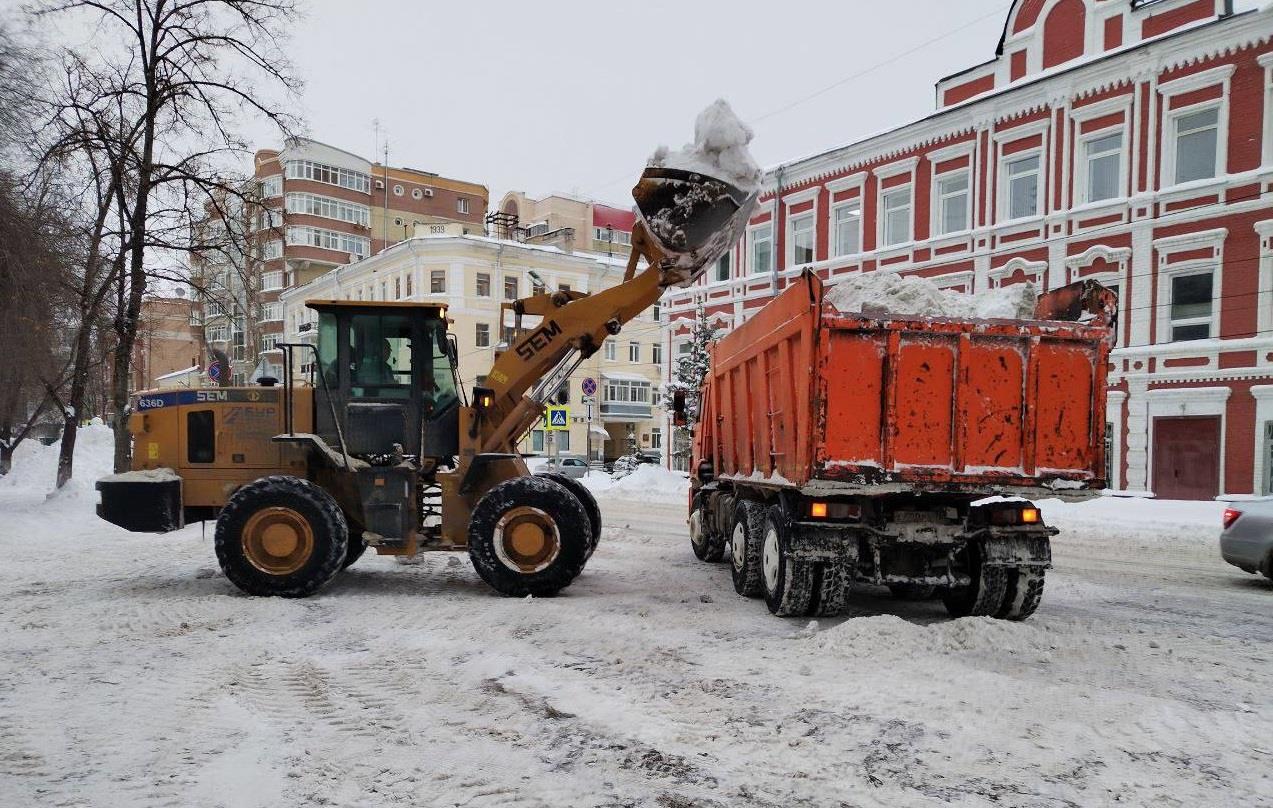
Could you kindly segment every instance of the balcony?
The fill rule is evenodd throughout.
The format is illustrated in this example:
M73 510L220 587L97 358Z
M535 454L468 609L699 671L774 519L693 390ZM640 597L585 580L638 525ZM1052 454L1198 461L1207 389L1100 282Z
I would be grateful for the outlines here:
M632 402L603 401L600 406L600 414L603 419L610 420L619 420L623 421L649 419L653 417L653 407L650 403Z

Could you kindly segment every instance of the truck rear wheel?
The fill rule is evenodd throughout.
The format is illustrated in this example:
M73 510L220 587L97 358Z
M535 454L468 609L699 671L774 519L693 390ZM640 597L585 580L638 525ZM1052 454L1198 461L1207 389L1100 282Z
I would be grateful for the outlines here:
M735 591L746 597L759 597L763 591L761 564L761 547L766 512L762 506L747 500L741 500L736 504L730 550L731 570Z
M808 612L809 616L830 617L838 616L843 610L851 587L852 569L849 565L833 562L827 562L818 565L815 575L812 598Z
M712 563L720 561L724 557L725 545L724 538L709 531L706 525L706 519L700 502L689 515L689 527L691 546L695 556L701 561Z
M1007 585L1003 602L995 617L1017 621L1028 619L1036 610L1041 602L1045 581L1045 570L1041 568L1023 567L1007 570Z
M791 550L790 536L781 510L776 506L769 509L765 524L761 555L762 579L766 603L771 613L778 616L807 615L813 600L815 581L815 570L813 564L805 559L795 557Z
M590 540L585 560L590 559L599 543L602 527L601 513L597 501L589 489L577 480L564 475L551 472L543 472L537 475L551 480L563 486L574 495L583 508L588 518L590 529Z
M950 589L943 594L943 601L949 614L955 617L978 616L995 616L1003 604L1008 584L1008 568L983 565L980 546L974 542L968 544L961 554L966 561L966 569L972 580L969 586Z
M554 480L538 475L507 480L493 487L478 503L473 512L469 528L469 555L475 569L483 580L502 595L514 597L554 595L569 585L582 571L591 539L590 523L583 505L572 492Z
M215 550L222 571L231 582L246 593L261 596L303 597L313 594L339 572L345 560L348 546L348 527L339 506L330 494L309 481L289 476L270 476L248 483L233 494L217 520L214 542Z

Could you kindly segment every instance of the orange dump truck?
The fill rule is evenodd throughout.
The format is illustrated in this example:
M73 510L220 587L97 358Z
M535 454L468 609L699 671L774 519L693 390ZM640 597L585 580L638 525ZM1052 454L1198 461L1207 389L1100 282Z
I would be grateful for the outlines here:
M1104 488L1104 419L1108 345L1115 307L1112 294L1092 283L1067 287L1040 298L1035 320L964 320L904 317L880 319L838 311L823 301L823 284L808 273L714 347L695 434L689 521L692 545L699 559L717 561L728 551L736 590L745 597L763 595L772 613L783 615L831 615L840 611L853 580L888 585L898 597L925 598L939 593L951 614L1024 619L1037 609L1050 561L1050 528L1031 497L1084 498ZM1060 321L1088 312L1088 323Z

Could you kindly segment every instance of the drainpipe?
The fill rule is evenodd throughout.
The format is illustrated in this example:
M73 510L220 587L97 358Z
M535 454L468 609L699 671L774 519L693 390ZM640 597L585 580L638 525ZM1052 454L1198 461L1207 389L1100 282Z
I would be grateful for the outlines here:
M779 236L782 190L783 186L784 166L779 166L776 172L775 179L776 184L773 202L773 213L771 218L772 232L771 244L772 256L771 287L771 293L776 296L778 292L779 254ZM785 254L785 237L782 252Z

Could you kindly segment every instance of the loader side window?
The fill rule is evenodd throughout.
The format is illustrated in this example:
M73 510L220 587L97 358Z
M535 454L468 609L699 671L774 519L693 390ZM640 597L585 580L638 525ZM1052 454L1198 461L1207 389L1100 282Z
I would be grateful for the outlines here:
M209 410L187 412L187 460L191 463L214 463L216 454L215 447L215 420L214 411Z

